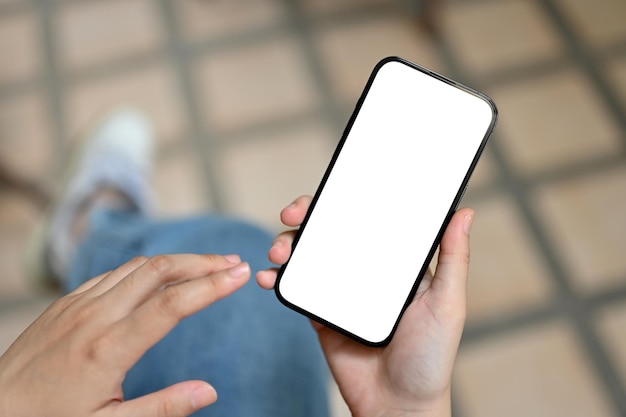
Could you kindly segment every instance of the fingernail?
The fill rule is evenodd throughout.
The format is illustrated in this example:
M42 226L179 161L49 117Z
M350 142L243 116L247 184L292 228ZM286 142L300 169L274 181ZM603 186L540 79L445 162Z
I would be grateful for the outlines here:
M216 391L211 385L207 384L202 384L193 390L190 395L190 399L194 410L198 410L207 406L214 402L217 395Z
M224 255L224 258L231 263L240 263L241 261L240 256L236 254L227 254L229 255Z
M285 245L284 244L281 240L278 240L273 243L272 248L279 248Z
M228 270L229 275L233 278L236 279L240 279L246 276L250 273L250 268L248 263L246 262L245 262L229 269Z
M469 235L473 222L474 216L473 214L469 214L465 216L464 223L464 232Z

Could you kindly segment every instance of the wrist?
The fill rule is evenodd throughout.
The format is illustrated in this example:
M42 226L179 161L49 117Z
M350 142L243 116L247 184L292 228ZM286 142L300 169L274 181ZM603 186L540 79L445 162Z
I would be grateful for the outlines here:
M381 417L451 417L451 396L449 388L442 396L426 403L415 403L408 407L390 407L377 414Z

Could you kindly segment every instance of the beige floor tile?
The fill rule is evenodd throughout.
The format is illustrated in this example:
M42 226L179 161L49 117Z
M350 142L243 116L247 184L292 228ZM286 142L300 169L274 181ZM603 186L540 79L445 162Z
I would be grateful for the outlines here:
M257 221L276 230L284 229L279 220L279 212L294 199L300 195L314 193L330 160L333 150L329 145L333 132L320 122L295 129L255 137L253 141L232 146L213 156L212 162L217 164L221 176L219 180L224 184L229 193L227 203L229 211Z
M472 323L500 318L532 307L536 307L548 302L552 292L551 280L545 264L520 217L516 207L513 202L504 196L496 196L475 204L474 208L476 213L471 235L471 256L468 301L468 321Z
M565 71L502 87L492 91L494 99L498 104L500 112L500 119L497 127L501 144L514 167L520 174L532 174L542 171L555 169L621 151L622 147L619 128L609 115L604 105L593 89L581 74L573 70Z
M50 175L54 170L54 150L51 135L51 127L49 121L49 116L42 95L37 92L33 92L0 101L0 163L8 170L21 178L45 184Z
M331 0L304 0L302 6L305 11L313 15L321 15L347 11L351 11L356 10L361 7L373 5L386 5L390 4L389 0L345 0L341 1Z
M200 88L201 99L208 129L212 131L225 131L292 116L315 108L319 103L319 97L299 46L293 39L284 37L274 39L202 57L195 70L196 79Z
M163 41L163 31L160 24L156 2L148 0L96 0L98 1L68 3L59 11L56 26L61 64L65 69L74 69L101 64L111 60L120 60L156 50Z
M207 186L197 153L190 149L176 150L176 154L170 156L165 155L158 161L155 176L155 186L158 204L158 213L165 217L174 217L205 212L210 209L210 205Z
M73 135L79 134L113 109L122 105L131 105L144 111L153 121L159 140L166 143L175 143L181 141L187 131L187 120L183 110L182 101L176 81L170 67L166 66L153 66L111 77L98 79L88 83L83 83L70 87L67 92L65 106L65 111L68 121L69 132Z
M563 11L569 18L575 29L581 33L586 41L593 45L604 45L622 40L626 37L626 3L622 0L597 0L593 1L585 0L556 0L560 10Z
M534 195L537 209L544 226L564 265L568 274L576 288L586 292L606 289L616 284L623 284L623 279L626 275L626 258L623 253L626 245L626 176L626 166L581 178L543 186Z
M454 51L466 68L478 75L522 65L529 64L563 54L563 44L536 1L532 0L512 0L508 1L497 1L455 2L450 4L445 15L444 31Z
M3 310L0 316L0 355L2 355L24 330L52 303L57 298L53 296L39 296L31 302L22 306L17 307L10 310Z
M185 38L189 40L203 40L219 38L269 27L280 24L285 18L285 11L278 0L223 0L209 1L187 0L171 0L176 9L180 30Z
M0 85L7 84L32 78L37 75L41 61L41 51L39 41L40 38L38 16L33 12L28 11L19 13L10 14L0 17L0 55L2 59L0 66Z
M626 56L614 60L609 63L607 70L609 78L609 81L613 87L615 92L620 96L622 103L623 107L626 108Z
M604 308L596 315L596 320L598 330L602 340L608 351L610 358L616 365L617 370L621 378L622 384L626 385L626 331L626 303L616 305Z
M369 76L377 62L386 57L395 55L403 57L423 66L436 71L444 72L443 65L437 55L431 40L419 32L418 28L412 20L406 17L398 16L384 16L374 20L367 20L346 24L319 28L315 35L315 42L324 68L336 97L344 103L355 104L363 89Z
M40 214L33 204L25 200L22 196L12 192L0 190L0 298L17 297L27 295L29 290L25 267L26 263L26 252L33 231Z
M468 417L513 417L540 416L563 417L605 417L617 415L609 407L608 399L597 382L583 351L568 324L560 322L551 322L512 333L505 333L462 348L457 364L455 376L455 392L464 415Z

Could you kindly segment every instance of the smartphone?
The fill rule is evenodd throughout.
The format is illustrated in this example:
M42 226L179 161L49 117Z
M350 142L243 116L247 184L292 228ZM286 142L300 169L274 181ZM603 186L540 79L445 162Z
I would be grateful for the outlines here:
M279 270L275 291L281 303L366 345L381 346L389 343L403 313L411 301L438 245L441 237L463 194L469 179L497 119L497 107L488 96L399 57L387 57L376 65L358 102L294 241L290 259Z

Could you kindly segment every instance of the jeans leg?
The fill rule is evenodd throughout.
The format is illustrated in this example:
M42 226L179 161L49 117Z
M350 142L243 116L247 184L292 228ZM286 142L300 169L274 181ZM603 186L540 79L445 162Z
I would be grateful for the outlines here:
M327 383L328 372L315 333L305 318L282 306L272 292L260 289L253 278L246 286L231 296L184 320L172 332L156 345L130 370L124 383L125 399L135 398L184 380L199 379L208 381L216 388L219 398L217 403L193 416L328 416ZM251 265L253 273L270 265L266 253L273 239L269 234L249 224L217 216L208 216L179 221L159 222L124 213L101 212L94 215L92 231L79 249L68 284L70 290L89 278L112 269L138 255L151 256L162 253L237 253Z

